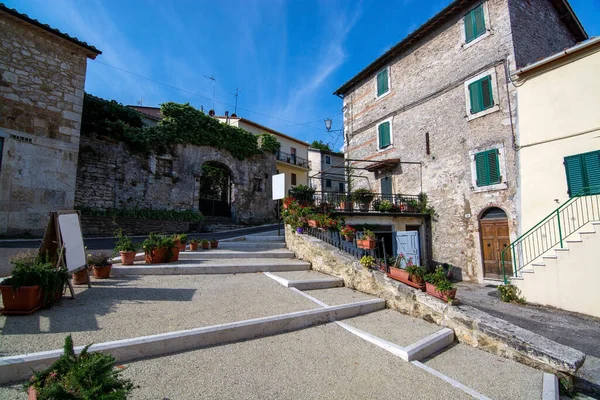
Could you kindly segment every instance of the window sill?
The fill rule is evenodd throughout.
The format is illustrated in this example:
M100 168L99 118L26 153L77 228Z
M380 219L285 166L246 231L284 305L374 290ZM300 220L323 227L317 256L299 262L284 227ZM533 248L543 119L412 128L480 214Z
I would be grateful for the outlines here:
M475 114L468 114L467 117L467 121L470 121L484 116L500 110L499 105L497 104L492 107L488 109L482 111Z
M490 30L488 28L485 33L468 43L464 43L462 46L463 50L465 50L486 38L490 36L491 34Z
M388 91L381 95L377 96L376 95L375 101L377 101L386 97L391 93L391 90L388 89Z
M387 146L383 148L378 148L377 152L380 153L380 152L384 152L389 150L394 149L394 145L393 144L388 146Z
M501 183L487 186L478 187L476 186L472 188L473 192L476 193L493 191L502 190L508 189L508 185L505 181Z

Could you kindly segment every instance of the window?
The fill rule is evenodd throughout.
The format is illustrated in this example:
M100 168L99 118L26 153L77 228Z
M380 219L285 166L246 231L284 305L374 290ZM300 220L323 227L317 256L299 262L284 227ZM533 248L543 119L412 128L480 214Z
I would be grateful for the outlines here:
M297 180L296 175L297 174L293 173L291 175L291 185L296 185Z
M262 179L258 178L254 178L253 185L253 190L256 192L263 192Z
M325 184L326 188L330 188L332 187L332 183L331 179L326 179Z
M470 101L470 114L475 114L488 109L494 106L493 92L492 87L492 78L490 74L480 79L469 84L468 89Z
M296 164L296 148L291 147L290 149L291 153L291 163Z
M465 42L469 43L486 33L486 29L484 9L483 3L475 8L465 15L464 19L465 37Z
M568 189L569 196L572 197L583 191L586 188L585 194L596 194L600 193L600 151L591 152L565 157L564 162L566 172Z
M156 175L161 175L170 176L172 173L172 166L173 164L172 160L160 158L156 158Z
M330 165L331 165L331 157L328 155L326 155L325 158L325 164Z
M343 182L339 182L338 185L338 190L340 193L344 193L345 191L344 183Z
M380 71L377 75L377 97L379 97L385 94L389 91L389 69L387 66L384 70Z
M378 125L378 148L383 149L388 147L392 144L391 137L391 124L389 120Z
M476 185L479 187L488 186L501 183L502 179L500 172L499 155L499 149L492 149L475 154L476 174Z

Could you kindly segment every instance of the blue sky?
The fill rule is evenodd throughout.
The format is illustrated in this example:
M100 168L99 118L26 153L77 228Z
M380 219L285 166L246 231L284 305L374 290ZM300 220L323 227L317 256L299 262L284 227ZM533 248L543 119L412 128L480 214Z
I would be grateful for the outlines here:
M6 5L90 43L104 52L96 61L88 61L86 91L107 99L114 99L125 104L135 104L143 98L143 105L156 106L165 101L188 102L197 107L212 108L213 83L204 76L215 76L215 111L221 115L226 109L233 113L236 87L240 88L238 115L307 141L320 140L341 146L341 137L325 133L323 118L332 117L334 130L341 127L342 100L332 95L334 90L448 4L450 0L345 1L327 0L296 0L292 1L260 0L187 1L137 0L4 0ZM590 36L600 35L600 0L570 0L572 5ZM171 86L162 85L104 65L104 63Z

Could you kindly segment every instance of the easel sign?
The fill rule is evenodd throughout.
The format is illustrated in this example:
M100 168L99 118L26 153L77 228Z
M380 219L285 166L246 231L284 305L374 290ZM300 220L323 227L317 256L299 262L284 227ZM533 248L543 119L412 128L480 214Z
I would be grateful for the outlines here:
M79 214L77 211L61 211L50 213L50 217L39 252L40 256L44 257L47 255L56 266L58 268L64 265L70 274L85 269L87 273L87 261L81 228ZM69 288L72 296L75 297L74 291L71 280L69 280ZM88 274L88 287L91 287L90 280Z

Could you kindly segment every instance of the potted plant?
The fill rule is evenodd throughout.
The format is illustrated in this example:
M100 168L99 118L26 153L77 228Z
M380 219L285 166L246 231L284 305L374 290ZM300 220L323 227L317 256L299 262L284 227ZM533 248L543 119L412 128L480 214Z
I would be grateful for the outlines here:
M319 227L318 216L317 214L310 214L305 218L307 218L307 222L309 227L313 228L317 228Z
M94 276L99 279L105 279L110 277L110 272L113 264L109 260L109 254L102 252L98 252L96 253L88 254L88 265L92 268Z
M34 374L28 382L24 384L24 390L28 393L29 399L104 399L125 400L135 387L131 381L120 376L122 370L115 367L115 357L101 352L88 353L89 345L84 348L79 355L75 355L71 334L65 338L64 352L52 365L45 370Z
M342 200L339 202L339 209L342 211L351 211L353 202L352 204L351 196L344 196Z
M383 212L388 212L392 210L393 208L393 204L388 200L377 200L373 202L373 206L376 211Z
M307 206L313 203L313 197L316 191L315 189L310 187L306 185L299 185L294 187L289 190L289 195L294 198L298 201L300 205Z
M406 260L404 254L400 253L396 258L393 264L389 268L388 276L393 279L406 283L410 282L408 272L403 268L403 264Z
M213 238L213 239L210 240L210 248L213 249L219 248L218 247L218 242L219 244L218 240L217 240Z
M72 283L75 285L84 285L88 283L89 281L89 271L87 267L83 268L78 271L72 273Z
M179 240L179 244L178 244L180 251L185 251L187 242L187 235L185 234L180 234L176 236Z
M295 199L292 197L286 197L283 201L283 207L286 211L290 206L293 202L294 204Z
M198 249L199 241L196 239L192 239L190 242L190 250L193 251L197 251Z
M357 244L358 248L364 249L371 250L376 248L376 236L372 231L368 230L364 230L357 241Z
M160 247L164 249L165 253L165 261L166 263L179 261L178 260L180 249L179 245L176 244L174 238L166 236L162 236L160 242Z
M210 243L207 239L203 239L201 242L202 249L207 250L210 248Z
M433 273L425 275L426 287L426 292L434 297L435 297L447 302L453 302L456 296L456 289L447 277L447 273L442 266L438 266Z
M120 228L114 232L115 243L114 254L119 253L121 257L122 265L133 265L135 259L136 253L139 248L139 246L133 243L132 238L129 236L124 235L122 229Z
M297 227L296 229L296 233L299 234L303 234L304 232L304 228L302 227Z
M425 284L424 277L426 272L424 267L412 264L412 262L411 262L406 266L406 271L409 275L410 280L419 286L423 286Z
M4 279L0 284L0 288L4 307L1 311L2 314L29 314L44 306L50 306L60 298L69 277L68 270L64 267L58 268L53 264L42 259L31 252L17 254L9 260L14 267L10 277Z
M368 269L372 268L375 263L375 258L371 256L367 255L364 255L360 260L361 265L365 268Z
M356 229L355 229L348 225L347 225L342 228L340 232L346 241L351 242L354 240L356 233Z
M165 262L166 256L166 247L163 246L163 241L161 235L154 233L150 233L150 235L143 241L142 246L145 252L145 263L152 264L161 263Z
M374 197L374 193L370 190L365 188L359 188L352 192L352 200L358 204L361 211L368 211L370 203L371 203Z

